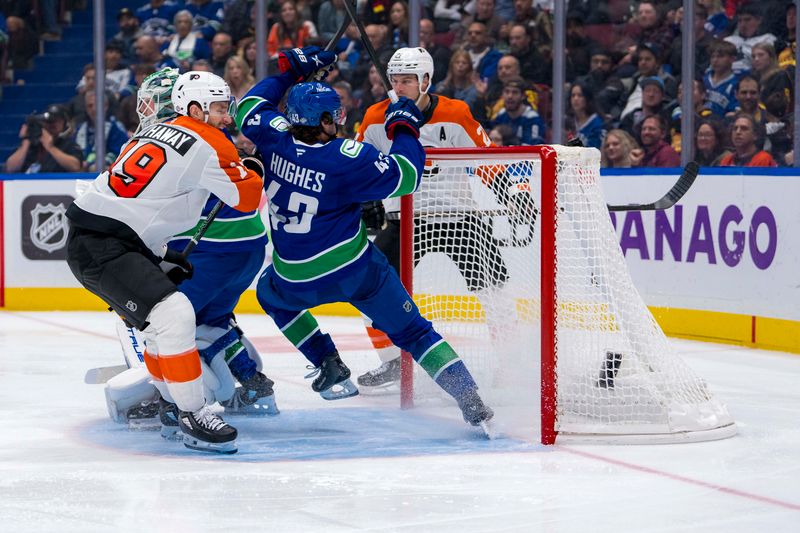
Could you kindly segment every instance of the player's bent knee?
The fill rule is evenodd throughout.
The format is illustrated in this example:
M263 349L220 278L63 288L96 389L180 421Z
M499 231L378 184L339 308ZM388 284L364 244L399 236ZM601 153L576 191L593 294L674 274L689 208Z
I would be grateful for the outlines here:
M432 323L420 315L417 315L402 331L388 335L394 345L410 353L414 354L419 351L419 344L430 344L435 337L442 338L434 331Z
M182 353L193 348L195 344L195 314L191 303L185 295L179 292L174 292L157 304L148 316L149 329L153 329L157 339L160 353L167 354L173 354Z

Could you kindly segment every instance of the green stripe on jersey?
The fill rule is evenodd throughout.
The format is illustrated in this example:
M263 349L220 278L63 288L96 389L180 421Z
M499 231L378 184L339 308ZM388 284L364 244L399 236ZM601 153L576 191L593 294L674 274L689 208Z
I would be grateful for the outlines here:
M440 340L424 353L418 362L429 375L435 380L441 370L448 366L452 362L459 359L459 356L445 340Z
M417 182L417 170L409 160L400 154L393 154L388 157L393 158L400 168L401 174L397 188L387 197L390 198L397 197L412 193L416 190Z
M245 349L244 346L240 340L238 340L224 350L224 359L226 363L230 363L235 357Z
M310 258L303 260L285 260L279 256L276 249L273 253L273 263L275 271L280 277L289 282L308 282L332 273L350 264L363 255L369 243L363 222L354 237L329 248Z
M298 348L314 333L320 329L315 318L307 311L303 311L285 326L281 330L284 335L294 346Z
M225 241L233 242L250 240L258 238L266 234L267 231L259 212L256 211L251 214L231 219L216 219L212 222L203 238L205 240L218 242ZM204 222L206 217L202 217L195 227L187 231L180 234L175 237L190 237L194 235L199 228Z
M238 105L237 113L235 119L234 118L237 128L240 132L243 124L247 116L255 106L267 100L256 96L250 96L243 99Z

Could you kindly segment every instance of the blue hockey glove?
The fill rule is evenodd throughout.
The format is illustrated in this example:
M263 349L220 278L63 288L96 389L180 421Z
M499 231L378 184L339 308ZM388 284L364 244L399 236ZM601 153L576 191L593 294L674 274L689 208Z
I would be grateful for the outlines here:
M413 101L406 97L400 96L397 102L390 103L386 111L385 118L385 128L388 139L393 140L397 128L404 129L415 136L415 138L419 138L419 131L423 118L422 114Z
M336 54L332 52L323 50L316 46L308 46L303 48L295 48L283 51L279 54L278 61L278 65L281 73L292 72L297 82L302 82L311 79L316 72L325 68L335 63L337 59Z
M163 261L165 263L169 263L176 266L166 271L167 277L176 285L178 285L184 281L193 277L193 266L183 254L173 249L167 249Z

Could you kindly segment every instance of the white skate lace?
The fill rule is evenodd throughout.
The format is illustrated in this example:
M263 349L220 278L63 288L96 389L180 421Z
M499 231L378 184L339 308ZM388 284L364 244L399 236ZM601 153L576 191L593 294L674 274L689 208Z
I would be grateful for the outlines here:
M197 423L213 431L218 430L227 425L221 418L209 410L207 406L192 414Z
M307 379L317 376L319 374L321 370L321 366L319 367L315 367L311 365L307 365L306 368L313 371L303 377Z

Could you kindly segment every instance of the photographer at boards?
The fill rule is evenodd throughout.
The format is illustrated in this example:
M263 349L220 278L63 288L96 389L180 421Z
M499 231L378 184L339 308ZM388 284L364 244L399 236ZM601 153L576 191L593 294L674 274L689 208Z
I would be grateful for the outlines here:
M63 106L52 104L41 114L33 114L27 117L19 132L20 146L10 155L5 164L5 172L10 173L20 172L29 174L38 173L51 173L80 172L83 156L81 149L72 139L68 129L68 115Z

